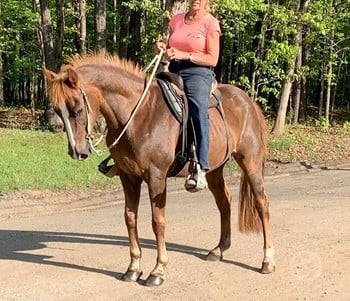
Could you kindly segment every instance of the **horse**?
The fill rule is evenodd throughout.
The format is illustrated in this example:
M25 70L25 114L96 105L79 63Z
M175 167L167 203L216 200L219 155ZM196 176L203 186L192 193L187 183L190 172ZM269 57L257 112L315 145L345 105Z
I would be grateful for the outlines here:
M73 159L84 160L91 154L90 132L97 117L101 112L107 123L106 145L110 147L110 154L116 163L125 198L125 207L124 216L129 238L130 263L123 277L123 281L138 282L142 274L140 265L142 256L137 227L139 201L142 181L147 183L152 213L152 228L155 236L157 249L156 265L143 283L147 286L159 286L164 282L168 260L165 238L166 221L165 216L168 172L174 161L181 134L181 126L169 109L163 98L159 85L153 80L143 102L126 129L124 128L133 112L144 89L148 76L138 65L131 61L110 54L91 54L83 56L71 56L57 73L47 69L43 65L42 71L46 79L48 97L54 109L64 123L68 139L68 153ZM244 233L263 231L264 242L263 246L264 254L260 272L266 274L275 271L274 250L269 221L269 201L265 190L263 173L267 152L267 136L266 121L260 108L244 91L234 85L218 84L217 88L221 92L225 121L217 108L209 108L210 127L209 162L211 168L206 175L209 190L214 196L220 215L221 231L218 244L206 255L206 260L218 261L223 259L223 252L231 246L231 210L232 196L224 177L224 167L231 157L235 159L241 169L239 197L239 230ZM177 176L186 176L187 164ZM124 131L117 144L114 141Z

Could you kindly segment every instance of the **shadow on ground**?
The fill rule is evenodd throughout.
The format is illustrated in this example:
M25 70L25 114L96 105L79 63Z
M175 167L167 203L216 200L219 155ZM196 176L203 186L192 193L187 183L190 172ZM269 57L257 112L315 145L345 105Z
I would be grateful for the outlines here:
M52 242L84 244L111 245L129 247L128 238L123 236L102 235L81 233L57 232L26 231L10 230L0 230L0 260L11 260L66 268L102 274L121 280L123 275L121 272L110 271L93 267L78 265L66 262L62 262L51 260L50 251L46 244ZM188 254L196 257L204 261L208 250L198 248L174 243L167 243L167 250ZM243 263L223 259L223 262L237 266L241 268L253 271L258 271L258 269ZM154 240L146 239L140 239L141 248L156 249L156 245ZM30 254L29 251L39 250L44 248L47 255ZM125 258L126 263L130 258Z

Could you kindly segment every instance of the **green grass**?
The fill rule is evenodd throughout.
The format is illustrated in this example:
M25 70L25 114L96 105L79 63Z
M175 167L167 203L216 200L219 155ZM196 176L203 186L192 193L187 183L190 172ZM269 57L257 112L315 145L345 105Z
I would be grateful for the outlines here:
M29 189L51 189L56 190L87 187L103 188L117 183L114 179L109 179L98 172L97 167L100 161L106 157L107 153L100 157L96 155L92 155L85 161L79 161L71 159L67 152L67 141L65 133L55 133L40 131L36 131L9 129L0 129L0 168L1 172L0 181L0 193L16 190Z
M102 156L92 155L85 161L77 161L70 158L67 153L67 139L65 133L53 133L49 132L12 129L0 129L0 193L25 189L46 189L59 190L77 188L91 188L102 189L108 187L113 187L119 183L119 177L111 179L104 176L98 172L97 165L107 156L107 152ZM350 146L350 122L345 122L342 126L332 127L327 130L321 130L315 127L301 126L286 127L285 133L278 137L270 135L268 143L269 155L267 159L282 162L308 161L313 162L334 162L350 160L349 150ZM237 170L238 166L232 159L226 167L230 170Z

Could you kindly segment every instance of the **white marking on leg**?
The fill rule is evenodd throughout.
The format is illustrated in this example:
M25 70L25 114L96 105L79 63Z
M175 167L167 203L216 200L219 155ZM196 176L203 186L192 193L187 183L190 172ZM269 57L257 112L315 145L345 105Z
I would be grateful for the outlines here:
M275 252L273 247L268 248L264 249L264 258L263 262L273 262L274 264L274 254Z

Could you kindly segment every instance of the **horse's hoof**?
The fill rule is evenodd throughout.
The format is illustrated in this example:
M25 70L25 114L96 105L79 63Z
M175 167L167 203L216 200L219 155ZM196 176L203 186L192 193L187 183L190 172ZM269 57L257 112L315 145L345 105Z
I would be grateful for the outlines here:
M126 282L137 282L140 278L142 274L142 271L128 271L123 275L122 280Z
M164 280L162 277L155 275L149 275L149 276L146 280L144 285L150 287L155 286L159 286L163 284Z
M276 268L276 264L273 262L263 262L262 265L262 267L260 271L263 274L268 274L274 272Z
M209 252L207 256L206 257L206 261L210 261L212 262L221 261L223 259L223 255L222 254L218 255L213 253L214 252Z

